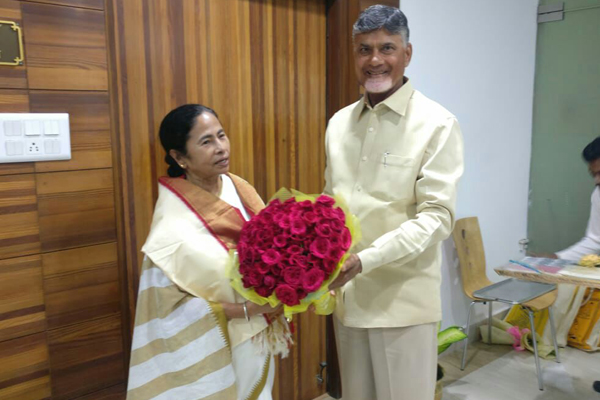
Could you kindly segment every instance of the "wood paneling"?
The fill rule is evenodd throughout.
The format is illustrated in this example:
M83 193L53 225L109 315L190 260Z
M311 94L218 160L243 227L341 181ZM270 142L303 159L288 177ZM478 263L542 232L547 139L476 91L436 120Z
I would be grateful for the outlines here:
M98 10L104 10L104 0L22 0L25 1L29 1L38 3L42 3L75 7L82 8L86 8Z
M25 61L23 66L6 66L4 65L0 67L0 89L14 88L25 89L28 87L27 82L27 73L26 69L27 55L25 55ZM17 23L22 26L22 18L20 6L20 2L15 0L0 0L0 20L7 21L12 21ZM0 112L9 112L1 110Z
M91 394L78 398L78 400L126 400L126 390L127 388L125 384L123 383Z
M25 90L10 90L0 89L0 112L13 113L18 113L29 112L29 101L28 92ZM10 163L8 164L0 164L0 175L19 174L30 173L34 172L34 163ZM2 76L2 68L0 68L0 79ZM0 81L4 82L4 78Z
M38 223L38 217L35 179L34 175L27 174L23 175L0 176L0 217L3 221L0 225L0 259L15 257L37 253L40 251L40 235Z
M47 252L115 241L116 236L115 226L113 180L111 169L93 170L37 174L37 181L41 250Z
M39 255L25 257L0 260L0 342L11 339L45 331L46 328L41 259Z
M104 168L112 168L112 157L110 131L110 115L108 94L104 92L45 91L34 90L29 93L31 112L50 113L57 113L61 112L69 114L72 160L66 161L38 162L35 166L36 172L44 172Z
M0 398L4 400L37 400L50 398L50 379L49 374L48 351L45 334L41 333L16 339L0 342L0 388Z
M123 325L128 325L128 314L120 314L123 298L120 280L124 275L117 256L113 162L111 120L109 103L104 0L0 0L0 20L14 20L24 28L25 66L0 68L0 112L68 113L70 120L72 160L67 161L0 164L0 303L0 399L12 400L69 399L96 400L121 400L125 398L125 366L126 356Z
M328 35L327 46L327 119L331 118L338 110L360 99L360 86L355 75L352 39L352 28L361 11L359 0L330 0L328 5L327 26Z
M70 399L97 391L123 382L124 374L120 315L110 317L53 330L48 332L48 341L51 364L52 399Z
M49 330L64 326L118 314L120 310L117 255L116 242L101 245L43 254L44 285L46 312Z
M29 89L84 90L107 90L107 63L105 37L104 12L70 7L23 2L22 6L23 20L26 32L25 46L27 58L27 66Z

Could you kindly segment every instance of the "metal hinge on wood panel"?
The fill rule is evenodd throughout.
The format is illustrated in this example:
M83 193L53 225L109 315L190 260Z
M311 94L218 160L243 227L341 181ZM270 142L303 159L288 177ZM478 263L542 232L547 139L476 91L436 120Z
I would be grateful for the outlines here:
M542 5L538 7L538 17L537 22L540 23L564 20L564 2L559 3L546 5Z

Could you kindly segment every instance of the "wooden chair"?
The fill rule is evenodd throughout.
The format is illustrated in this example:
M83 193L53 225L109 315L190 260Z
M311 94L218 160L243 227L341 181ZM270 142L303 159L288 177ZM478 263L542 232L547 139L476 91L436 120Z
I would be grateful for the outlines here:
M487 278L484 249L479 224L477 216L457 220L453 233L453 237L458 254L463 290L466 296L472 300L469 307L466 329L468 331L470 322L471 312L474 304L478 303L489 304L488 327L488 343L491 343L492 302L496 301L514 305L521 305L528 313L533 337L536 337L534 324L533 311L548 308L549 312L551 329L556 356L556 362L560 362L555 329L554 319L551 306L555 301L557 294L556 285L550 285L541 283L520 281L513 278L494 284ZM543 382L541 372L536 340L533 340L535 358L539 389L543 391ZM468 338L464 346L461 367L463 371L465 366L468 343Z

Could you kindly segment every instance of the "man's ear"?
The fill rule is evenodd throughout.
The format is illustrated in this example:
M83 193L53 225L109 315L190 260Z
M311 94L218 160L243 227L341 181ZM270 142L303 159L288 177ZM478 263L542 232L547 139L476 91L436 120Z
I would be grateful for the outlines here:
M411 43L407 43L409 44L405 47L405 55L406 53L405 62L405 67L408 67L412 58L413 50L412 44Z

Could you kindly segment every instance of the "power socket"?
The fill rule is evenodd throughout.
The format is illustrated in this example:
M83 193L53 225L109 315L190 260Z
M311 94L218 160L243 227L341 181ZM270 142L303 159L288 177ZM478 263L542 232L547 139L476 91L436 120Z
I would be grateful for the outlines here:
M25 151L26 149L26 154L33 155L38 155L42 154L42 148L41 141L38 139L29 139L31 140L27 140Z

